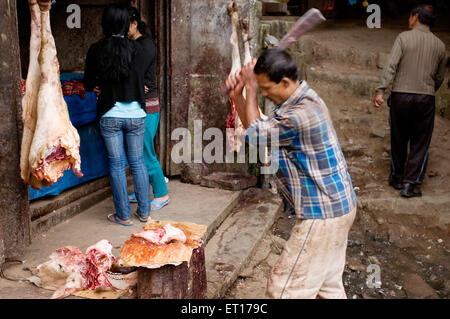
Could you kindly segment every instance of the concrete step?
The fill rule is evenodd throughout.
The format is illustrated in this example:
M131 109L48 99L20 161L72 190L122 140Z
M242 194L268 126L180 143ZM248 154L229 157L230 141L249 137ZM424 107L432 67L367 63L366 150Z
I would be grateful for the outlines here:
M205 252L208 288L207 295L209 299L223 298L227 291L232 285L242 271L248 265L258 246L275 221L275 217L283 207L283 203L280 197L265 189L252 188L243 192L243 194L239 204L217 230L206 246Z
M436 192L429 194L425 193L422 197L412 198L406 198L400 197L398 193L389 190L377 192L374 197L374 191L370 194L359 196L358 203L358 207L368 212L374 212L381 216L388 216L393 219L396 216L400 217L409 216L409 218L416 216L420 218L420 225L426 228L437 228L446 232L450 231L450 198L447 193L443 192L440 194Z
M81 213L85 210L111 196L112 192L110 186L104 187L90 194L71 202L66 205L47 214L46 215L31 221L31 235L32 239L46 232L55 226L68 220L76 215Z
M64 191L57 196L51 196L51 195L36 199L30 202L30 209L31 219L35 220L46 215L71 203L90 194L108 186L109 186L109 177L104 177L87 182L70 189Z
M326 67L322 67L312 64L306 68L306 80L310 82L315 81L322 81L332 83L339 83L348 93L360 96L373 96L375 92L375 88L379 85L379 75L374 74L374 72L363 72L355 70L347 69L333 65L327 65Z
M57 225L64 222L91 207L112 196L112 191L109 182L109 177L105 177L79 185L63 192L57 196L47 196L41 199L38 199L30 203L31 223L31 235L32 239L45 232ZM129 174L127 178L129 192L133 192L133 182L132 178Z

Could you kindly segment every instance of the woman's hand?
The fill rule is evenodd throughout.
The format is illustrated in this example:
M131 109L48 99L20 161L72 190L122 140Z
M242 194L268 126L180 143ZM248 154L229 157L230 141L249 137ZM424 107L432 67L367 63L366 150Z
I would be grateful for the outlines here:
M144 91L146 95L149 91L148 87L144 85Z
M98 100L98 97L101 93L101 91L99 87L97 85L93 90L93 91L96 95L96 96Z

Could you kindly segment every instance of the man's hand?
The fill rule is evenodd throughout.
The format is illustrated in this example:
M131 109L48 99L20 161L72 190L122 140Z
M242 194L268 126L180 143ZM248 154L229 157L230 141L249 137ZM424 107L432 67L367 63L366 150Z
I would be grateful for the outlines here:
M230 74L227 79L225 83L225 84L229 91L228 96L233 100L234 100L238 97L242 97L242 94L244 86L244 82L242 82L240 78L240 74L241 70L239 70L235 72Z
M149 91L148 87L144 85L144 91L146 95Z
M252 90L253 92L257 92L259 85L258 86L257 78L254 72L254 68L256 64L257 60L257 59L253 58L251 62L244 66L242 70L241 71L241 78L245 86L247 91Z
M230 98L234 100L236 98L242 96L244 87L245 87L247 91L252 90L256 93L259 88L256 76L254 73L254 67L258 59L254 59L246 65L240 70L239 70L234 73L230 74L225 83L226 87L230 90L228 94Z
M376 94L374 100L374 105L377 109L378 108L384 103L383 94Z
M51 0L38 0L38 4L40 8L41 11L47 11L51 9Z

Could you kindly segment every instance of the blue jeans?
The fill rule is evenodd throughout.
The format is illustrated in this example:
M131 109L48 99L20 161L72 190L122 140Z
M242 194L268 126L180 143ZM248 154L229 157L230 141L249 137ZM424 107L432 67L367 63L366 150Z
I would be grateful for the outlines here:
M116 213L119 218L123 220L129 220L131 217L131 211L127 189L126 166L127 159L133 176L135 194L138 204L137 213L145 217L150 215L150 195L148 175L143 154L143 150L145 127L145 118L125 118L103 117L100 121L100 130L103 137L108 155L109 161L110 181L112 189Z

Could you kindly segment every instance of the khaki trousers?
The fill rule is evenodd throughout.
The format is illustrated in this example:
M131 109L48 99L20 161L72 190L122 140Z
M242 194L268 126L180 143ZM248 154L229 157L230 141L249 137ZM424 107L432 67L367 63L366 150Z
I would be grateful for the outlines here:
M266 296L270 298L280 299L284 298L303 299L325 298L330 299L347 299L343 284L342 277L344 271L348 234L356 215L356 209L343 216L326 219L318 219L298 220L292 231L291 235L279 259L273 268L267 285Z

